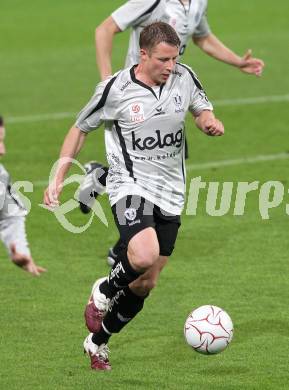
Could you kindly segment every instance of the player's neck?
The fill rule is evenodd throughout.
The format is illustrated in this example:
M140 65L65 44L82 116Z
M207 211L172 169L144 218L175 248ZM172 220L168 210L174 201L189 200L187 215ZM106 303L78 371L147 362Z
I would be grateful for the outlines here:
M136 79L140 81L150 87L160 85L160 83L155 82L147 73L144 68L142 64L139 64L134 70L134 72Z

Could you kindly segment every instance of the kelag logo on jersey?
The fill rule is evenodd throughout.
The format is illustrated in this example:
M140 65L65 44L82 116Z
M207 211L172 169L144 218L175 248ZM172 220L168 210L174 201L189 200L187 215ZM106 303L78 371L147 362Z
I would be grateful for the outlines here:
M142 151L145 150L152 150L158 147L162 149L167 146L172 146L179 147L182 145L183 137L183 131L181 128L178 132L174 133L167 133L162 137L160 130L155 131L156 136L150 136L143 139L135 137L135 131L132 132L132 145L134 151L138 149Z

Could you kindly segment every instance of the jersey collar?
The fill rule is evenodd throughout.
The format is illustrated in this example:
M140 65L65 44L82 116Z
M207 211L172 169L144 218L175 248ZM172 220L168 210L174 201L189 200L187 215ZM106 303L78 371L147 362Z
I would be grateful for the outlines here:
M135 73L135 68L137 67L137 63L135 66L134 64L130 70L130 72L131 80L135 83L147 89L154 95L157 100L159 100L160 97L164 86L166 84L161 84L160 87L160 91L159 96L158 98L155 92L152 88L136 78Z

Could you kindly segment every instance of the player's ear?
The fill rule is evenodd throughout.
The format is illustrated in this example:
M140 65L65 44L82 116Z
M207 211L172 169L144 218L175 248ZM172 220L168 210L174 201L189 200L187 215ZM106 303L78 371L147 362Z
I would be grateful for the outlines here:
M148 54L148 50L144 49L140 49L140 58L143 59L147 58L149 53Z

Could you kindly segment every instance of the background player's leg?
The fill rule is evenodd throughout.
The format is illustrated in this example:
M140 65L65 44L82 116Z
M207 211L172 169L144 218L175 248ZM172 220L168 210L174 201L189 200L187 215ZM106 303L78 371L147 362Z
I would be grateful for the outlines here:
M107 258L108 265L112 266L119 260L119 256L121 256L121 252L128 249L127 248L127 247L120 238L118 240L113 247L109 249L108 253Z
M108 168L97 162L93 161L85 164L84 166L86 174L82 183L80 186L79 191L78 198L80 209L85 214L89 213L94 202L98 195L103 194L105 191L107 175L108 175Z

